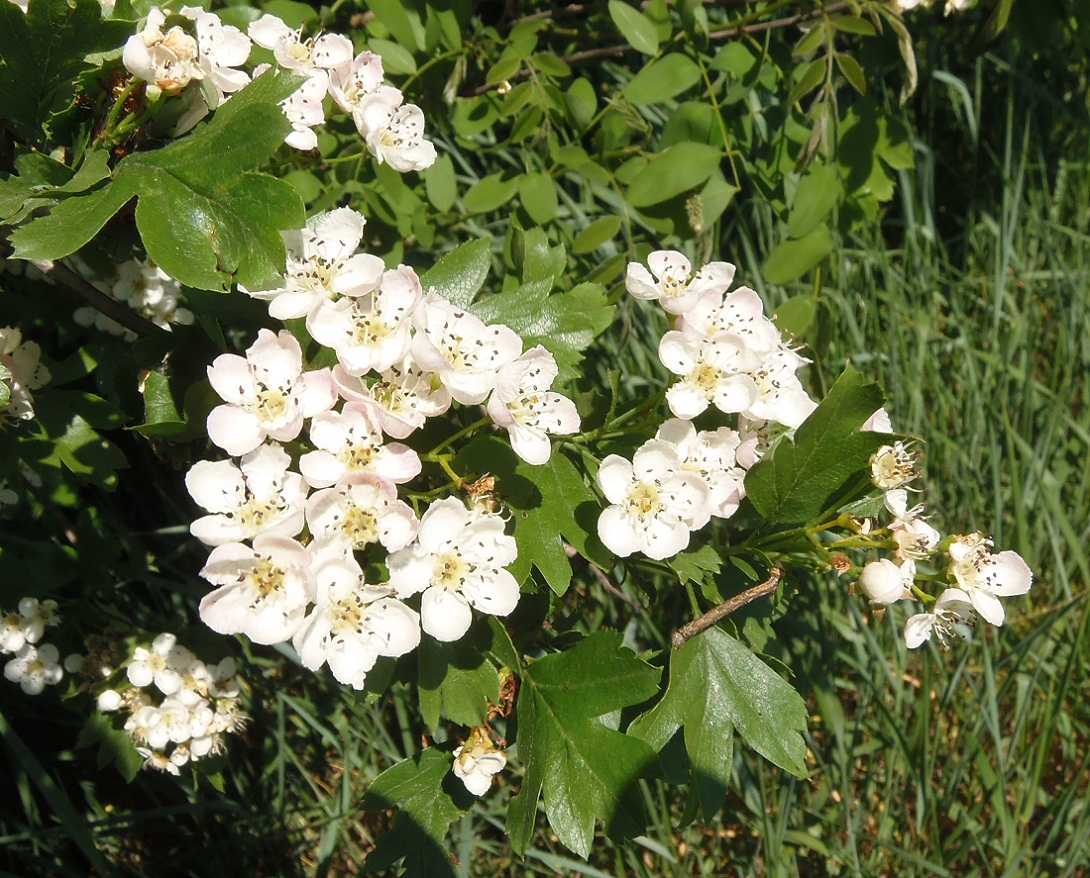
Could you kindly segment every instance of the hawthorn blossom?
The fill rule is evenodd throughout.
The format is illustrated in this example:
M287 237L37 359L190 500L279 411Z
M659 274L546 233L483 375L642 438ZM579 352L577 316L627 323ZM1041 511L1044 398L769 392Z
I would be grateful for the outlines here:
M383 432L396 439L403 439L424 425L427 418L441 415L449 409L451 402L450 392L438 379L435 373L422 370L410 356L382 372L378 379L369 383L359 376L352 376L339 365L332 368L332 376L337 389L346 400L362 403L370 409L380 425Z
M404 360L410 350L412 322L410 318L422 295L419 278L411 267L399 264L398 269L384 272L378 286L371 292L360 296L346 297L335 303L325 303L308 319L308 328L316 341L336 351L341 368L350 375L362 375L370 371L381 372Z
M1005 612L999 598L1024 594L1031 589L1033 582L1032 571L1018 553L1009 550L994 554L989 551L992 541L979 532L955 538L947 550L951 559L950 572L954 577L958 586L968 597L974 609L990 624L1001 626L1005 619Z
M321 83L323 93L329 82L328 70L351 62L353 51L351 40L341 34L326 34L316 38L302 39L301 30L294 30L275 15L267 14L248 25L248 36L261 47L272 50L277 64L286 70Z
M112 297L167 331L171 331L172 324L189 325L194 321L194 314L179 304L181 285L150 260L133 259L118 266L117 274L110 291ZM86 306L76 310L73 315L76 323L123 337L133 342L138 336L96 309Z
M731 333L721 333L709 339L677 331L668 331L659 343L659 358L667 368L681 379L668 389L666 399L672 413L677 417L690 420L703 412L712 404L725 414L747 411L758 399L757 385L749 373L761 365L757 355L749 350L742 338Z
M247 351L245 357L222 353L207 370L212 388L228 403L213 409L208 418L207 427L210 440L232 455L242 455L257 448L268 437L287 442L298 436L305 419L329 410L337 400L329 369L303 372L302 353L299 343L286 329L275 335L270 330L261 329L257 340Z
M623 557L639 552L659 561L672 556L688 547L691 531L704 527L710 516L709 488L700 475L684 470L675 445L660 439L651 439L638 449L631 462L617 455L608 455L597 472L597 483L611 504L601 514L598 521L598 535L609 550Z
M888 559L879 559L866 564L860 576L859 585L873 605L888 605L911 595L910 588L915 576L915 563L910 559L904 561L899 565Z
M732 282L735 272L735 266L725 262L712 262L701 268L696 276L692 277L692 266L688 258L678 251L666 250L652 252L647 259L649 269L638 263L628 263L626 275L626 287L629 293L639 299L657 299L665 310L673 314L682 314L694 306L701 295L709 291L725 292Z
M550 434L570 434L579 431L580 419L574 403L568 398L549 390L558 373L555 357L539 344L500 369L497 378L496 387L488 401L487 411L494 423L508 430L512 447L518 456L528 463L538 465L546 463L551 455Z
M58 604L55 600L49 599L42 601L32 597L24 597L19 601L18 611L21 621L21 630L24 640L28 643L37 643L43 636L47 627L55 627L60 624L60 617L57 611Z
M453 772L463 783L469 792L477 796L484 795L491 786L494 776L506 766L506 757L505 753L493 744L485 727L477 727L472 729L466 742L458 746L454 751Z
M32 341L23 342L21 330L11 327L0 328L0 366L7 372L1 379L9 391L8 401L0 410L0 428L11 418L30 421L34 416L32 391L43 386L51 379L50 371L40 362L41 350L37 343Z
M313 599L315 586L310 568L313 559L308 550L294 540L280 535L262 534L253 539L253 548L242 543L229 543L214 548L199 574L217 587L201 600L199 608L200 617L209 628L221 634L244 634L255 643L268 644L286 641L295 633L302 621L307 604Z
M411 355L422 370L435 372L455 400L465 405L481 404L495 386L499 371L522 353L522 341L514 331L502 324L486 325L477 317L431 292L421 302L414 316L417 331L412 340Z
M770 355L783 346L780 330L764 313L763 302L755 291L747 287L740 287L726 295L720 289L710 289L700 294L691 308L679 316L676 326L677 330L709 337L725 332L730 332L742 338L749 349L762 357Z
M775 352L761 363L759 368L750 373L757 390L755 399L741 413L752 420L766 420L782 424L791 429L797 428L816 409L816 404L805 391L796 373L801 365L809 362L789 349L784 347Z
M326 663L337 680L358 690L364 687L367 674L380 656L400 656L414 649L420 641L419 617L414 611L393 597L393 590L388 587L367 585L359 565L347 558L328 562L316 571L317 591L315 606L294 635L292 642L304 666L314 671Z
M273 533L294 538L302 529L308 488L302 476L289 470L291 459L278 444L266 443L243 455L239 467L231 461L200 461L191 468L185 478L186 486L194 500L211 514L198 519L191 524L190 532L207 545L214 546L251 539L261 533Z
M917 477L916 457L903 442L898 441L890 445L882 446L871 458L871 477L875 486L887 491L902 487Z
M504 521L499 515L470 510L457 498L449 497L432 503L422 516L415 543L387 557L391 586L401 599L421 592L421 624L424 631L439 641L454 641L463 636L471 625L473 608L490 615L505 616L514 610L520 595L519 585L506 567L518 556L514 538L504 533Z
M347 402L341 412L328 411L318 415L312 420L309 436L316 449L302 455L299 465L304 478L313 488L325 488L339 481L347 474L369 472L396 484L405 483L418 475L421 469L421 462L416 452L401 443L384 444L380 424L370 408L360 403Z
M722 518L729 518L736 512L745 493L744 486L745 470L737 464L736 454L741 442L740 434L726 426L713 431L697 431L691 421L674 418L662 423L654 437L675 447L681 470L698 474L708 488L708 499L711 515Z
M40 694L47 685L57 685L63 677L63 671L59 661L59 653L56 647L51 644L34 645L26 642L16 653L14 658L5 664L4 675L7 680L19 684L25 694L32 695Z
M941 539L941 534L922 517L925 507L921 504L908 509L907 502L908 491L903 488L889 489L885 494L885 507L895 518L888 527L898 547L897 557L918 560L925 558L934 551Z
M434 145L424 138L424 118L422 110L418 106L411 104L392 106L384 99L368 101L353 113L353 118L371 153L380 164L386 163L397 172L421 171L433 165L437 156Z
M210 109L214 109L224 102L224 94L234 94L250 83L250 77L245 71L237 69L247 62L252 46L251 40L236 27L224 24L218 16L199 7L183 6L180 13L195 22L200 64L206 82L212 86L214 100Z
M907 620L904 630L905 645L910 649L918 648L934 634L945 649L945 638L956 632L957 627L971 622L973 618L973 607L967 593L956 588L948 588L940 596L930 612L912 616Z
M343 296L360 296L375 289L381 280L385 266L381 259L373 255L356 253L363 236L365 218L355 210L345 207L317 215L309 219L303 229L281 233L288 253L282 286L264 290L241 289L252 297L269 301L269 314L280 321L307 316L309 328L311 316L326 302L335 302Z
M340 107L348 113L354 115L362 111L370 102L379 101L396 108L404 101L401 91L396 88L384 85L384 72L381 58L372 52L362 52L349 61L329 69L329 93Z
M162 633L155 638L150 649L142 647L135 647L133 658L126 671L127 678L133 685L143 688L153 684L164 695L170 696L178 692L183 683L183 673L195 658L189 650L177 643L177 637L170 633Z
M157 7L153 7L148 14L144 29L126 41L122 55L122 61L129 72L165 93L174 94L180 91L193 80L202 80L206 74L200 63L198 41L179 26L170 27L164 34L163 29L166 19L164 12Z
M883 406L873 413L860 427L860 432L869 431L883 433L894 433L889 414Z
M352 473L345 476L333 487L318 491L307 501L306 516L308 527L317 544L339 539L349 552L363 549L378 541L389 551L397 551L410 543L416 534L418 522L410 506L397 498L396 488L389 481L367 473Z

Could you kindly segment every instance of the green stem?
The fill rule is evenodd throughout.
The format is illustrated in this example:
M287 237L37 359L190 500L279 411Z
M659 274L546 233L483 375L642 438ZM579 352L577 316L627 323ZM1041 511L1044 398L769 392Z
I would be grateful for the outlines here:
M443 449L449 447L466 435L492 422L490 418L485 416L463 428L444 440L430 451L428 455L436 455Z
M702 610L701 608L691 581L686 581L685 586L694 618L699 618L702 614Z
M143 84L142 80L133 77L119 95L111 108L104 125L101 140L105 144L111 143L115 132L115 127L127 101Z
M422 460L427 462L436 463L440 466L452 481L453 486L462 484L463 480L460 475L456 473L450 465L451 455L445 455L439 454L433 451L420 456Z

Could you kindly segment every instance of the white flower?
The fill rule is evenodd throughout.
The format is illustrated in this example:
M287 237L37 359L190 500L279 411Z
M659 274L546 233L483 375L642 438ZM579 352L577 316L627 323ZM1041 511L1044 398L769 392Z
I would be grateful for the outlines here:
M937 600L931 612L912 616L907 620L904 631L904 637L908 648L915 649L931 638L933 633L945 649L945 638L956 631L956 627L971 622L973 618L971 602L965 592L955 588L947 588Z
M691 421L676 418L664 421L654 437L674 446L681 470L699 475L708 488L710 513L716 517L729 518L737 511L741 500L745 495L744 486L745 470L737 465L736 454L740 444L740 435L730 428L722 427L714 431L697 431Z
M27 642L23 630L23 616L17 611L9 611L0 618L0 653L6 654L15 653Z
M247 350L245 358L231 354L220 355L207 370L212 388L228 403L213 410L207 419L208 438L232 455L242 455L257 448L268 437L281 441L289 441L297 437L305 419L326 411L336 402L336 392L328 369L303 373L301 346L290 332L283 330L277 335L263 328L256 342Z
M489 615L506 616L516 607L520 593L518 584L505 567L517 558L516 540L504 533L504 520L497 515L470 511L459 499L451 497L434 502L422 516L416 540L412 545L389 556L390 585L401 598L421 592L421 623L424 631L439 641L453 641L464 635L472 621L471 606Z
M452 769L455 775L461 779L468 791L477 796L484 795L490 787L494 776L506 766L506 757L503 751L493 745L485 728L478 727L471 730L470 735L466 742L455 749Z
M279 445L267 443L243 455L240 467L230 461L200 461L191 468L184 479L194 501L212 514L198 519L190 527L191 533L207 545L214 546L251 539L261 533L273 533L294 538L302 529L308 488L301 475L287 470L292 461Z
M302 40L301 32L289 28L285 22L273 15L267 14L249 25L248 34L253 41L264 48L271 49L278 64L285 69L321 82L323 93L328 85L328 70L350 62L353 56L352 42L341 34L326 34L315 39Z
M911 560L906 560L900 566L888 559L880 559L866 564L860 576L859 585L873 605L888 605L911 595L909 589L915 576L915 563Z
M180 284L152 262L133 259L118 266L117 274L110 292L112 297L167 331L171 331L172 324L187 325L192 323L194 318L192 312L179 306ZM79 325L92 326L99 330L134 341L138 336L96 309L81 306L72 316Z
M380 656L400 656L414 649L420 641L419 619L416 612L394 598L391 588L368 586L359 567L354 561L344 559L325 563L316 571L317 593L315 606L293 637L293 644L304 666L315 671L327 662L337 680L356 689L364 688L366 676Z
M435 373L421 370L410 356L382 372L377 380L369 383L359 376L351 375L338 365L332 369L333 380L340 394L347 400L359 402L371 409L384 433L394 438L403 439L424 425L427 418L441 415L449 409L451 402L450 392L438 379Z
M25 694L34 695L40 694L47 685L55 685L60 682L63 676L63 671L59 661L59 653L56 647L51 644L43 644L37 647L26 642L16 653L15 657L6 663L4 670L5 678L20 685Z
M175 764L171 760L168 756L163 753L150 748L137 746L136 749L139 754L145 758L143 767L149 768L176 776L180 776L180 768Z
M934 551L941 539L941 534L921 517L925 509L922 504L911 508L907 507L907 490L903 488L889 489L885 494L885 505L894 517L889 527L898 548L896 553L898 557L919 560L927 557Z
M40 362L41 352L38 344L32 341L23 342L20 330L12 327L0 328L0 365L9 373L1 379L8 385L10 396L7 405L0 409L0 427L10 418L28 420L34 417L32 390L40 388L50 380L49 370Z
M314 582L310 572L311 556L305 548L290 538L268 534L255 537L252 548L241 543L224 544L213 549L200 575L217 587L201 600L199 610L201 618L209 628L222 634L244 634L256 643L268 644L286 641L294 634L302 620L307 603L314 598Z
M916 457L903 443L898 441L891 445L882 446L871 458L871 472L872 482L881 489L888 490L902 487L918 476L916 468Z
M119 710L122 706L124 702L120 693L115 690L108 689L100 693L96 701L98 710L102 712L113 712Z
M411 356L422 370L435 372L457 402L467 405L481 404L495 386L499 370L517 358L522 352L521 338L509 328L501 324L486 326L478 317L459 308L432 292L423 299L414 316L417 331L413 338Z
M347 474L368 472L396 484L402 484L414 478L421 471L421 462L416 452L400 443L384 444L381 429L371 409L361 403L347 402L341 412L325 412L315 417L311 424L309 435L317 450L305 453L300 459L300 469L304 478L314 488L325 488L339 481Z
M434 164L437 155L434 145L423 138L424 126L424 116L420 108L412 104L405 104L395 108L385 99L366 101L353 112L353 118L370 151L380 164L385 163L398 172L421 171Z
M1033 582L1032 571L1018 553L1009 550L994 554L989 551L992 542L979 532L955 538L948 549L951 560L950 570L960 589L966 593L974 609L989 623L1000 627L1004 623L1005 613L999 598L1024 594L1031 589Z
M804 389L796 373L797 369L808 361L800 357L793 351L785 347L778 350L764 360L759 369L750 374L757 388L756 398L742 413L749 419L772 421L793 429L801 425L817 406Z
M397 551L410 543L416 534L418 523L410 506L397 499L396 489L388 481L366 473L348 474L334 487L316 492L307 503L306 518L311 533L317 542L339 539L344 541L350 550L361 550L378 541L389 551Z
M283 285L267 290L254 291L239 287L254 298L269 300L269 315L281 320L304 317L310 318L324 303L337 301L343 296L359 296L376 288L384 271L384 262L372 254L356 254L363 235L365 218L355 210L346 207L319 214L309 219L304 229L282 233L288 253Z
M381 101L393 108L399 107L404 99L400 90L383 84L384 74L381 58L370 52L363 52L351 60L329 70L329 93L340 107L350 114L360 112L372 101Z
M251 40L237 28L223 24L219 17L198 7L182 6L181 14L195 22L199 52L199 61L206 81L213 87L215 99L211 109L215 109L223 102L225 94L231 94L240 90L250 82L249 75L238 68L247 62L252 46Z
M731 333L724 333L708 338L670 330L660 339L659 358L667 368L682 379L669 388L666 398L671 411L677 417L689 420L704 412L711 403L724 413L744 412L758 399L757 385L749 373L760 365L757 355L749 350L742 338Z
M422 295L420 282L413 268L400 264L398 269L384 272L378 287L368 294L343 298L334 304L326 302L308 319L308 328L316 341L335 350L342 369L350 375L362 375L370 371L381 372L404 360L410 349L412 323L410 318Z
M579 431L580 419L574 404L570 399L549 390L558 373L558 368L554 358L544 347L537 345L500 369L495 388L488 402L487 411L494 423L508 430L512 447L518 456L530 464L545 464L551 456L550 434L569 434Z
M676 447L667 442L653 438L637 450L631 463L618 455L609 455L598 470L597 482L611 505L602 512L598 521L599 536L608 549L622 557L641 552L651 558L660 560L676 554L688 546L691 531L704 527L710 516L708 487L699 475L682 470Z
M711 290L721 293L725 292L732 282L736 266L723 262L713 262L706 265L690 280L692 268L689 260L678 251L667 250L651 252L647 260L650 271L639 263L628 263L626 275L626 287L629 293L637 298L658 300L665 310L673 314L681 314L693 307L700 296Z
M192 81L203 79L205 74L199 62L199 50L197 40L179 26L170 27L164 34L165 14L157 7L153 7L149 12L143 31L129 38L125 43L122 58L125 67L132 74L168 94L177 93Z
M127 678L134 686L145 688L153 683L162 694L170 696L178 692L182 685L182 673L195 658L190 651L176 642L176 636L170 633L163 633L155 638L150 650L139 646L134 651L133 658L126 671Z
M889 414L883 406L872 414L860 427L860 431L870 431L884 433L894 433Z
M690 333L711 337L723 332L730 332L742 338L748 348L763 358L770 355L782 346L781 332L772 321L764 315L764 305L758 294L748 287L740 287L726 295L721 290L713 289L701 293L692 307L678 318L676 329Z
M26 643L36 643L43 637L46 627L56 627L60 622L60 618L57 612L57 601L50 599L42 601L32 597L24 597L19 601L18 609L21 620L21 631Z

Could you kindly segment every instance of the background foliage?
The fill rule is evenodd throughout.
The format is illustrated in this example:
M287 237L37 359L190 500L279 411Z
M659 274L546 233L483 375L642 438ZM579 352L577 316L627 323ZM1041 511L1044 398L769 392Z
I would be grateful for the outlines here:
M256 875L356 874L364 860L380 872L408 851L410 870L455 858L457 874L713 875L884 874L1084 875L1089 866L1086 553L1090 512L1090 413L1086 410L1088 185L1085 3L1014 4L1000 38L985 43L993 7L950 18L922 9L910 19L920 74L917 92L900 103L906 73L895 21L886 10L836 17L804 5L611 4L543 10L458 2L311 6L274 0L264 6L287 20L342 31L382 55L390 77L425 109L441 158L426 174L402 177L363 160L351 126L328 125L320 159L277 152L285 217L352 202L368 216L368 250L425 268L460 242L459 263L486 287L483 311L517 290L526 306L521 334L561 340L568 377L582 355L586 394L615 380L628 400L657 393L667 379L653 352L661 331L617 286L626 262L660 246L680 245L701 258L726 257L819 357L808 378L824 394L847 361L882 381L898 428L928 437L925 481L945 531L990 527L999 543L1022 552L1038 575L1030 614L951 653L905 653L894 618L875 619L840 583L796 577L789 612L735 618L748 643L787 667L807 700L806 781L769 764L730 736L690 741L690 726L714 725L713 705L666 700L646 718L639 737L658 746L685 727L661 757L664 781L685 780L681 742L698 777L688 804L659 779L603 786L599 808L650 820L644 834L622 845L594 835L580 815L536 820L526 801L541 778L508 776L521 790L503 832L503 795L473 803L453 787L433 798L442 766L418 742L447 735L440 717L474 722L486 685L455 655L423 657L442 677L416 691L395 679L388 697L360 700L265 648L248 657L254 723L217 787L143 775L128 786L78 742L80 724L62 708L0 689L5 778L0 795L0 866L13 874L208 874L244 868ZM149 371L140 396L128 375L159 367L166 342L151 337L126 348L71 324L75 300L5 274L0 315L52 338L54 390L39 406L41 495L3 523L0 584L5 607L24 593L79 595L91 618L157 631L192 623L202 554L185 535L192 516L181 480L209 401L197 382L215 352L241 342L228 328L269 324L260 304L197 289L222 285L214 256L184 252L190 307L204 317L173 348L169 370ZM619 712L654 694L641 663L618 646L665 642L684 601L667 593L655 607L631 569L618 596L561 552L551 521L519 520L540 533L542 591L517 612L543 616L553 591L552 645L583 645L530 665L519 697L521 721L547 737L558 722L638 771L648 756L635 736L616 752L616 731L551 701L575 654L629 682L609 689ZM42 156L13 163L11 137L0 139L5 223L47 203L68 208L102 180L91 150L73 177ZM170 230L120 209L99 259L125 258L138 227L148 246L171 246ZM17 136L37 136L43 100L25 104L12 84L0 96ZM474 647L515 668L520 656L493 626L480 626ZM729 660L702 640L670 675ZM554 495L578 512L581 482L557 464ZM39 219L12 238L17 250L53 240ZM138 153L127 161L143 202L156 200ZM246 167L259 165L282 136L267 130ZM81 116L71 107L49 121L79 131ZM10 42L22 14L12 5L0 23ZM240 124L262 128L261 110L239 106ZM731 564L717 582L737 589L745 574ZM581 355L613 306L613 328ZM498 465L486 441L467 456ZM240 5L227 11L241 23L259 13ZM79 224L54 222L56 232L79 237ZM549 764L550 777L576 768Z

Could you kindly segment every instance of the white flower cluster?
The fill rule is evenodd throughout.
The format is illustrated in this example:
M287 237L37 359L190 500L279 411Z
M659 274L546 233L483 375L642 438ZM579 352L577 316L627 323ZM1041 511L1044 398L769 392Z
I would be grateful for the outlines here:
M118 266L110 291L112 297L165 330L170 331L172 324L189 325L194 321L194 315L187 308L180 307L181 285L150 260L133 259ZM136 340L137 335L95 309L85 306L76 310L73 316L78 324L95 328L132 341Z
M162 633L155 638L150 647L136 647L126 667L128 686L122 689L106 689L98 695L98 708L104 712L122 711L126 716L124 727L148 767L178 775L186 764L224 751L224 735L242 730L249 718L240 707L239 686L233 658L227 658L214 665L208 665L179 643L173 633Z
M289 261L280 287L246 293L269 302L270 314L279 319L303 318L312 337L337 355L336 367L306 371L299 343L290 332L263 330L245 355L221 354L208 369L211 385L225 402L210 413L207 424L210 440L240 461L198 461L185 478L193 499L209 513L192 524L192 533L214 549L200 574L217 587L200 602L201 619L218 633L243 633L256 643L292 642L305 666L316 670L326 663L339 681L360 689L379 656L399 656L417 647L421 629L438 640L455 641L471 627L472 609L499 617L511 613L519 598L519 585L505 567L516 559L516 546L501 517L486 503L466 504L454 496L436 500L418 517L397 491L421 472L421 457L403 442L430 418L445 414L453 403L484 405L495 423L508 429L514 450L530 463L544 463L551 455L550 434L578 431L580 421L572 402L548 389L558 372L554 358L539 346L523 353L521 338L506 326L487 324L431 292L425 296L416 273L405 265L387 271L379 258L358 252L365 218L347 207L313 218L304 229L285 234ZM388 580L377 584L365 581L361 556L386 563ZM299 439L306 424L309 446L295 464L280 444ZM419 613L404 602L419 595Z
M40 642L46 629L58 625L60 621L55 601L24 597L19 602L17 610L6 613L0 618L0 655L15 654L4 666L4 675L7 680L18 684L27 695L39 695L47 685L55 685L61 681L63 674L58 651L54 645Z
M506 755L503 750L493 744L487 726L472 728L466 742L458 746L454 751L453 773L461 780L469 792L477 796L484 795L490 787L494 777L506 766Z
M946 579L953 584L940 595L929 612L914 615L905 623L904 636L908 648L917 648L934 635L944 646L947 637L974 619L974 611L990 624L1001 626L1006 618L1000 598L1024 594L1033 586L1033 574L1021 556L1012 551L991 553L992 541L980 532L949 537L946 550L949 560ZM886 527L894 547L893 557L868 561L860 576L859 585L872 604L884 606L914 596L917 562L926 560L938 551L943 536L924 517L925 507L921 504L909 507L909 486L919 475L915 454L904 443L897 442L880 448L871 458L871 477L874 484L885 492L885 506L892 518ZM887 416L877 427L884 432L892 432Z
M186 131L251 81L251 74L243 70L254 44L271 51L279 69L307 78L302 87L280 104L293 129L284 142L299 150L317 149L315 127L325 122L323 99L328 95L352 117L364 142L380 164L386 163L399 172L423 170L435 162L436 150L424 137L424 115L418 106L404 103L402 91L385 84L381 59L371 52L355 53L352 41L342 34L326 34L308 39L274 15L267 14L250 24L246 34L222 22L214 13L186 5L168 28L167 15L157 7L151 8L142 30L126 42L122 60L131 74L147 82L149 89L169 96L182 95L186 107L174 130L176 135ZM251 71L254 78L269 69L269 64L260 64Z
M28 420L34 418L33 397L30 391L44 386L51 378L49 371L40 361L41 352L37 342L23 340L19 329L11 327L0 328L0 380L7 392L7 403L0 407L0 429L11 419Z
M659 345L659 358L678 379L666 392L666 401L675 417L662 425L654 438L638 448L632 461L610 454L598 470L597 482L611 505L599 517L598 532L605 546L622 557L638 551L656 560L669 557L686 548L692 531L702 528L711 517L728 518L735 513L744 494L744 474L767 449L774 431L797 428L815 407L796 374L807 361L783 341L780 331L763 313L763 303L754 291L742 286L728 293L736 268L726 262L712 262L693 274L690 261L678 251L656 251L648 256L648 267L633 262L627 267L626 288L636 298L657 300L667 312L677 317L676 327L665 334ZM712 407L737 418L737 429L727 426L698 431L690 421Z

